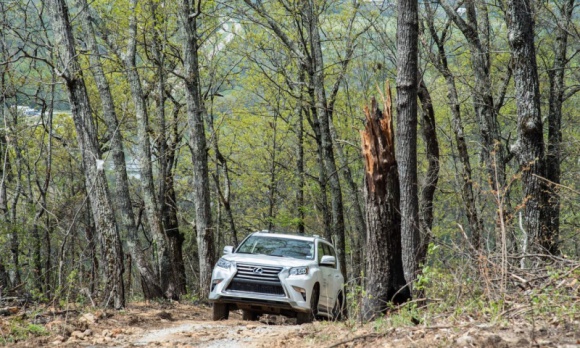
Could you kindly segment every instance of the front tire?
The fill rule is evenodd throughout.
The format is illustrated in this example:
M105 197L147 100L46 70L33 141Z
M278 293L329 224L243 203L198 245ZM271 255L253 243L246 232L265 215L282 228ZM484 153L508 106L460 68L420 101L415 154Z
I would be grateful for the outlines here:
M214 303L213 306L213 313L212 318L214 321L227 320L229 316L229 308L227 304L219 303Z
M343 300L342 293L340 293L336 301L332 311L332 320L335 321L340 321L344 319L345 315L344 301Z

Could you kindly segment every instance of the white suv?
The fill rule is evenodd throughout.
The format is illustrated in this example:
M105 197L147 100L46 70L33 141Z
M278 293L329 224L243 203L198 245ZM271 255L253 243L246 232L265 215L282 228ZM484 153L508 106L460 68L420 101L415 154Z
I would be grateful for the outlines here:
M213 305L213 320L224 320L228 318L230 310L242 309L244 320L257 320L261 314L278 314L296 318L298 324L310 322L317 316L321 316L336 320L342 317L344 302L343 285L344 281L333 246L322 237L299 234L285 234L263 231L253 233L246 238L234 252L231 246L224 247L224 254L217 263L213 271L209 298Z

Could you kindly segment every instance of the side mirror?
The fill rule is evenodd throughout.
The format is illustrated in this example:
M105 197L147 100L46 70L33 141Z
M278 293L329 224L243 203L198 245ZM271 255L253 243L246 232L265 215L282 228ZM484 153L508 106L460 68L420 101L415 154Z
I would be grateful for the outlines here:
M325 266L336 267L336 259L334 256L328 255L324 255L321 260L320 263L321 266Z
M225 246L223 250L223 254L225 255L226 254L231 254L233 251L233 246Z

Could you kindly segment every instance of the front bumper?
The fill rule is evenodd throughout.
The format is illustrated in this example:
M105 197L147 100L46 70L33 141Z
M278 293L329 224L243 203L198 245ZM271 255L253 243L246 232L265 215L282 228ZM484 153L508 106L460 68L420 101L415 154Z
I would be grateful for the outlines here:
M210 290L209 301L216 303L226 303L234 305L238 308L254 310L269 313L306 312L310 311L310 296L315 283L315 274L301 275L290 275L289 271L291 267L281 267L281 271L277 275L279 282L276 286L284 291L275 291L270 288L268 284L273 282L267 282L259 280L243 280L248 284L247 288L238 286L239 279L235 280L235 286L231 286L238 270L237 265L233 263L227 268L215 267L212 274L212 281ZM249 266L263 267L263 265L252 264Z

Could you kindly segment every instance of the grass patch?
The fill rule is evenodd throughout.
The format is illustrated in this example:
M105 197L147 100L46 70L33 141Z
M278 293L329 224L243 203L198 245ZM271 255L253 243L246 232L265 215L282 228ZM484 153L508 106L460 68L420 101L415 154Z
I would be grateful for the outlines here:
M50 335L48 331L44 326L26 322L20 319L11 319L7 324L2 326L2 329L0 339L0 344L5 345L10 344L29 339L33 337L45 336Z

